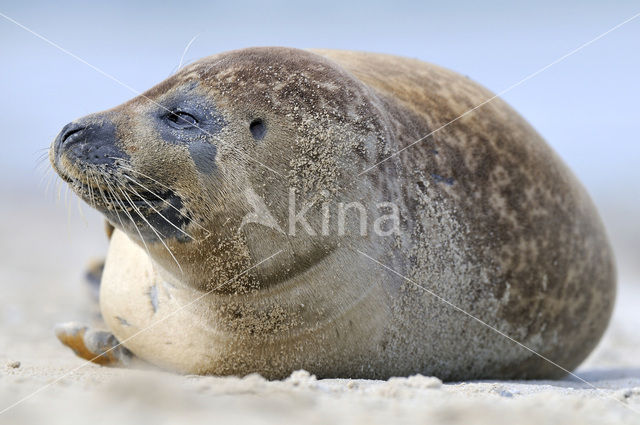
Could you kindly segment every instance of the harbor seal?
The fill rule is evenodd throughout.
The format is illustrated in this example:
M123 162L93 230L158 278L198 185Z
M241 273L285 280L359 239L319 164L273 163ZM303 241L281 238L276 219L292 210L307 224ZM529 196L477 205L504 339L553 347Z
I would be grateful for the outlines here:
M259 373L269 378L281 378L300 368L322 377L383 378L421 373L449 380L492 378L555 378L576 367L597 344L610 318L615 296L615 273L612 254L603 226L587 193L554 152L524 119L498 97L465 116L460 115L493 97L489 91L457 73L421 61L380 54L283 48L250 48L210 56L189 65L155 87L120 106L70 123L60 132L49 153L54 168L81 198L100 211L114 228L100 286L100 306L105 323L114 337L134 355L162 368L183 373L221 375ZM86 335L83 330L58 334L83 357L101 354L73 335Z

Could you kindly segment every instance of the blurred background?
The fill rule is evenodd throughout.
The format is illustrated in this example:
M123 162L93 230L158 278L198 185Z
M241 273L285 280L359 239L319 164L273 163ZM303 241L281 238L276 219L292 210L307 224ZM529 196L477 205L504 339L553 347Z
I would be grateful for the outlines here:
M470 77L497 93L639 12L639 1L543 1L531 2L487 1L361 2L325 1L306 4L278 1L267 3L235 1L219 2L180 2L169 5L159 2L1 2L0 11L138 91L144 91L176 70L187 45L192 42L183 59L187 62L222 51L250 46L271 45L361 50L409 56L448 67ZM1 251L4 280L11 269L32 272L37 262L43 274L55 270L77 276L90 255L99 255L104 249L100 218L85 207L81 216L76 199L66 198L64 186L58 203L55 184L47 189L46 160L39 169L35 164L63 125L80 116L114 106L134 96L131 91L0 16L0 124L2 129L0 158L1 224ZM621 278L634 280L640 272L639 252L640 138L640 18L621 27L507 93L504 98L530 122L560 154L590 191L605 221L617 253Z

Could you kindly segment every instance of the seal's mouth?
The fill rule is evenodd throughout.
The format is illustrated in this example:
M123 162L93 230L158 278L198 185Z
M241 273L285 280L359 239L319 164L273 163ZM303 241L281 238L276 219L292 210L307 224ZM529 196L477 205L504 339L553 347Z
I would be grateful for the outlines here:
M142 182L122 172L115 173L111 171L101 170L84 170L80 178L73 176L56 168L59 175L81 199L94 208L103 213L110 212L125 212L148 213L157 212L162 209L169 199L177 197L172 190L152 188L153 182Z
M80 198L93 208L100 212L115 226L120 228L131 235L138 235L143 240L150 242L160 239L175 238L179 241L185 241L193 238L184 229L193 219L189 211L184 207L182 198L166 186L162 186L158 189L159 184L139 178L135 179L124 172L86 169L81 178L71 176L67 173L63 173L57 170L60 176Z

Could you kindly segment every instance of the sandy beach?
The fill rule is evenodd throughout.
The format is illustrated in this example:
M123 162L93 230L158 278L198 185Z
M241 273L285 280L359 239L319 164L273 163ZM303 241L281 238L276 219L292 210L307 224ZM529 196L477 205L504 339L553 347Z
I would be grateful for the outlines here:
M393 378L387 381L347 380L318 380L304 371L295 372L287 380L270 382L257 375L243 378L180 376L152 369L114 369L85 363L57 341L52 330L56 322L75 320L91 323L96 320L97 310L82 276L85 264L92 258L101 256L106 247L101 218L83 206L84 218L80 215L75 197L65 203L64 189L60 201L46 200L38 190L18 192L7 189L6 202L1 205L0 280L2 284L2 302L0 306L0 409L0 424L43 423L51 424L148 423L376 423L509 424L574 423L613 424L640 423L640 314L636 306L640 296L640 285L632 268L621 267L618 300L612 323L598 348L575 373L589 384L572 377L557 381L517 381L443 382L433 377ZM11 207L18 204L23 205L19 211Z

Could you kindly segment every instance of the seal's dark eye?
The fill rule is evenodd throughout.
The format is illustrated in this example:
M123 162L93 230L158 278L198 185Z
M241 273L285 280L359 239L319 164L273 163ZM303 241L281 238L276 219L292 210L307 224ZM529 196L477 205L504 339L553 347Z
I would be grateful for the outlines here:
M188 113L180 111L174 111L169 113L166 118L170 126L177 129L185 129L190 128L196 126L198 122L195 117Z
M266 127L263 121L264 120L257 118L259 119L254 119L250 124L249 128L252 134L255 139L259 140L263 139L266 133Z

